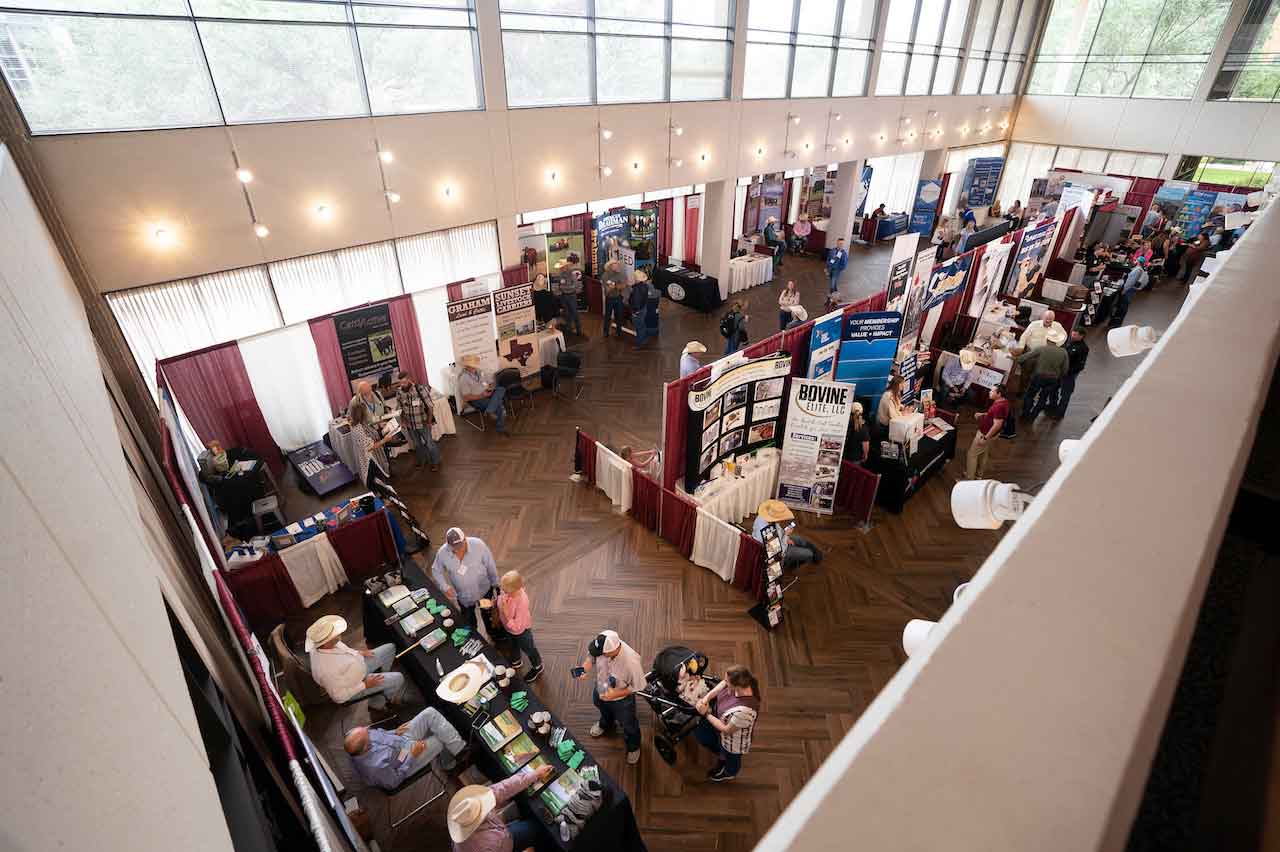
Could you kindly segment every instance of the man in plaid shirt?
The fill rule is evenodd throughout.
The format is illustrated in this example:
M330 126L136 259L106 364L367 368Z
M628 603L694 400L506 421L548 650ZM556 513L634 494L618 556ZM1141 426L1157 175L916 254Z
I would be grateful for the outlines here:
M431 400L431 390L429 386L416 383L408 372L402 370L399 374L397 397L400 408L400 421L403 428L413 442L418 468L429 458L432 471L438 471L440 466L440 451L437 443L433 438L431 432L434 416Z

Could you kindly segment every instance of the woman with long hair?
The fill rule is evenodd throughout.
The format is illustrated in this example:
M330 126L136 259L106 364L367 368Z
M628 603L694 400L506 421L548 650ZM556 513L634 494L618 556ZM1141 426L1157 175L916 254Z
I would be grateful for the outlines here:
M719 762L708 774L709 781L720 782L732 780L741 769L742 756L750 750L752 734L758 716L762 696L758 681L746 666L736 665L729 668L723 680L713 688L697 703L697 710L704 718L694 731L695 738L704 746L719 756Z
M892 375L884 392L881 396L877 412L877 423L883 430L887 430L891 420L912 410L911 406L904 406L901 400L903 381L899 375Z
M863 414L863 408L861 402L854 402L852 408L843 451L843 459L859 465L868 459L870 438L868 429Z
M364 482L367 487L374 479L386 480L390 478L389 463L385 452L382 448L389 441L391 437L382 437L377 425L372 422L367 407L363 405L356 405L350 411L351 433L363 461L361 465Z
M800 295L793 280L788 280L778 298L780 326L780 330L785 329L792 319L792 314L790 308L800 304Z

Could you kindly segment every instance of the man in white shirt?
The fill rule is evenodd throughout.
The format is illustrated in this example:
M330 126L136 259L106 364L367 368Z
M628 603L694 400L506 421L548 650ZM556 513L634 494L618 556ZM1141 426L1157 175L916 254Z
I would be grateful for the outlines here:
M683 378L697 371L702 366L695 354L704 353L707 351L705 346L697 341L689 341L684 348L679 363L680 378Z
M1019 338L1018 345L1022 352L1033 350L1044 346L1051 332L1065 340L1067 335L1063 326L1055 320L1055 313L1051 310L1045 310L1040 321L1030 323Z
M641 733L637 714L635 694L647 685L645 669L637 652L621 640L614 630L604 630L594 638L588 647L588 656L583 660L581 677L594 670L595 674L595 686L593 690L593 702L599 711L601 719L588 731L592 737L600 737L612 732L616 723L622 726L627 753L627 764L637 764L640 758Z
M395 645L385 644L371 651L352 649L339 640L347 626L345 620L336 615L327 615L320 618L308 628L306 643L312 677L334 702L341 704L358 698L369 697L371 708L380 709L399 702L405 687L405 680L402 674L389 671L395 659Z

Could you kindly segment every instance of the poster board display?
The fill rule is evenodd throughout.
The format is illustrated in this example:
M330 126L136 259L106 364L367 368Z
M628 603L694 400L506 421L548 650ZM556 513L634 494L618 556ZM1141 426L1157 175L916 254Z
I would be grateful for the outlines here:
M872 404L867 410L869 419L873 416L894 364L902 328L902 314L891 311L858 313L850 316L846 323L839 351L836 372L836 381L855 384L860 395L871 399Z
M495 346L496 334L492 309L492 294L485 294L449 302L446 307L455 360L459 364L466 355L474 355L479 358L481 371L491 373L499 369Z
M760 213L760 199L762 191L762 184L754 179L747 187L747 195L744 215L743 234L752 234L763 228L763 222Z
M986 158L975 158L968 161L961 192L967 197L969 206L977 208L991 206L995 199L995 195L1004 165L1004 157L990 157Z
M540 274L548 275L548 245L546 235L535 234L518 237L521 255L521 261L525 267L530 281Z
M811 332L808 378L812 380L834 380L835 364L841 338L844 312L841 308L815 319Z
M932 233L937 209L937 203L942 191L942 181L938 179L924 179L919 181L907 231L927 236Z
M518 369L522 378L537 374L542 368L540 339L534 334L512 336L499 341L497 360L499 369L514 368Z
M902 311L905 304L910 274L917 252L920 237L920 233L907 233L895 239L891 255L886 290L886 310ZM936 254L936 249L930 245L928 249Z
M685 471L685 489L691 493L707 478L717 464L726 458L776 444L785 387L791 371L791 356L785 352L735 365L703 383L704 387L689 391Z
M923 319L923 300L928 286L936 255L936 248L931 244L917 253L914 262L908 292L901 311L903 318L898 351L896 360L900 360L914 350Z
M532 292L532 283L495 290L492 294L498 341L503 341L514 336L533 334L536 324Z
M1014 243L989 243L981 256L974 278L973 294L968 307L968 317L981 318L991 297L1001 291Z
M903 382L900 401L904 405L909 404L916 401L918 388L918 356L914 352L900 362L898 372Z
M384 372L398 369L398 359L392 334L389 305L382 303L334 315L333 321L348 379L352 381L378 376Z
M809 380L796 378L792 380L785 433L780 460L777 498L792 509L823 514L832 514L843 452L856 386L852 384Z
M566 268L579 270L586 274L585 238L581 232L566 232L545 235L548 242L547 253L547 261L550 269L554 271L561 261L567 261Z
M607 261L618 257L621 249L628 246L630 233L629 218L626 211L614 211L602 214L594 219L593 231L596 247L596 270L602 270Z
M963 292L973 257L973 253L964 253L931 268L928 286L922 298L921 312L926 312Z
M1188 239L1196 237L1204 227L1212 212L1217 202L1218 195L1216 191L1195 189L1188 193L1181 208L1178 219L1178 225L1181 230L1183 237Z
M1044 223L1025 232L1014 259L1013 268L1006 283L1004 294L1018 298L1029 297L1044 275L1048 260L1048 255L1052 248L1057 227L1057 220Z
M657 257L658 207L646 207L638 209L628 209L629 236L628 245L634 253L634 270L649 270L656 265Z
M874 169L869 165L864 165L859 180L859 185L855 193L854 205L855 209L855 217L862 218L865 216L865 202L868 195Z
M761 186L759 223L758 227L763 230L770 217L776 218L780 239L784 219L782 205L785 183L782 173L767 174Z
M1078 208L1086 221L1093 211L1096 193L1092 188L1072 183L1068 183L1063 189L1056 215L1060 220L1068 210Z

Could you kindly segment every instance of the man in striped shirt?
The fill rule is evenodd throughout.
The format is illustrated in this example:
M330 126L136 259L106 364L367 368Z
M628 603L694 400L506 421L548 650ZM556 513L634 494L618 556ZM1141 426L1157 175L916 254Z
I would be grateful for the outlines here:
M400 421L414 446L417 459L417 466L420 467L429 460L432 471L438 471L440 467L440 453L438 445L432 436L432 426L434 422L434 414L431 401L431 391L430 386L416 383L409 372L402 370L399 374L397 397L400 408Z

